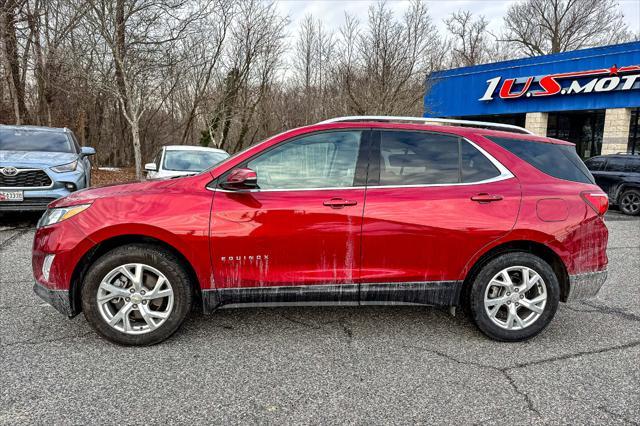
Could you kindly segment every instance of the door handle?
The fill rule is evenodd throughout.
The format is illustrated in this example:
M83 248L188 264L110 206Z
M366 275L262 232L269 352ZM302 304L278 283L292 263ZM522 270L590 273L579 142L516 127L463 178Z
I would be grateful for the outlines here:
M347 200L340 198L332 198L332 199L324 201L322 205L327 206L336 209L342 208L346 206L352 206L357 205L357 201L353 200Z
M480 193L471 197L471 200L474 201L481 203L488 203L502 200L503 196L484 193Z

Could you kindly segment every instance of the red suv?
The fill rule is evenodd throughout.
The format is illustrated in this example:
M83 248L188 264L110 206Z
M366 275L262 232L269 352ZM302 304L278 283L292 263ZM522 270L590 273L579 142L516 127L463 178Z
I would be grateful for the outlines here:
M162 341L176 331L193 305L206 311L240 306L325 305L433 305L466 307L480 330L497 341L519 341L538 334L551 322L559 302L596 295L606 278L608 232L603 219L609 203L570 143L531 135L521 128L484 123L507 131L428 124L428 119L368 117L346 117L284 132L256 145L195 176L82 190L52 203L39 223L32 251L36 293L70 318L81 311L99 334L119 344L146 345Z

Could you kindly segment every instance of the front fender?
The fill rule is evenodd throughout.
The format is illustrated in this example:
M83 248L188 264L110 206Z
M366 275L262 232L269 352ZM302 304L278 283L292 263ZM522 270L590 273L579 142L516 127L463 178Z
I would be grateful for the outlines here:
M117 238L136 241L136 237L156 240L172 248L185 258L193 269L202 288L211 288L211 264L209 252L209 223L212 195L209 191L182 192L178 194L172 194L168 192L163 194L148 194L96 199L90 208L77 217L77 224L84 232L87 238L98 245Z

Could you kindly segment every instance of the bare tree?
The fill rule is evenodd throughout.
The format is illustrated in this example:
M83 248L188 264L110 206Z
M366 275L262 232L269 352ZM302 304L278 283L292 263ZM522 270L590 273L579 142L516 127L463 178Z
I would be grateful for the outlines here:
M283 53L284 30L289 18L279 16L274 3L265 3L258 0L242 0L239 5L239 10L230 29L229 45L224 57L228 65L225 77L211 113L211 117L201 140L202 144L215 146L235 151L254 142L258 132L254 118L260 110L260 103L270 101L265 97L273 84Z
M195 28L184 41L181 47L188 55L181 72L181 77L180 91L188 98L187 103L188 112L184 120L184 129L179 143L183 144L193 139L192 132L195 120L201 115L200 111L203 103L206 99L207 94L214 90L212 85L220 74L221 63L229 30L235 15L238 11L238 5L236 1L224 0L214 0L204 5L203 16L201 20L195 20L192 24Z
M189 4L181 0L118 0L114 2L106 0L92 0L85 21L90 29L101 37L93 47L98 55L108 55L113 62L103 64L102 73L104 90L109 91L116 97L131 134L137 178L142 178L141 122L142 116L149 109L150 100L164 101L165 96L157 97L162 93L159 89L166 79L174 77L174 65L180 61L174 54L176 50L173 46L185 36L189 24L195 19L188 8Z
M369 8L367 19L362 22L348 15L339 31L331 31L319 16L308 15L287 41L289 19L267 0L0 0L0 122L72 127L81 143L97 147L96 163L118 166L134 166L140 176L142 160L166 143L200 144L221 147L233 152L284 129L314 122L330 116L354 114L421 114L430 72L443 68L511 58L524 52L531 55L618 41L627 36L614 0L525 0L513 5L505 20L507 41L499 42L488 32L486 19L460 11L446 19L449 38L442 40L431 20L424 0L413 0L401 15L382 0Z
M25 81L24 76L26 65L21 66L20 55L19 51L17 21L21 8L25 6L26 0L0 0L0 48L2 48L2 56L4 60L4 69L8 72L7 81L9 88L9 93L12 101L15 120L16 124L20 124L27 119L27 110L25 100Z
M445 21L446 28L453 37L452 46L452 60L453 66L472 66L490 61L491 42L489 33L487 29L489 24L488 20L482 15L475 19L470 11L464 11L460 10L451 14Z
M400 21L396 19L386 2L380 2L370 7L367 25L364 29L360 29L359 24L353 19L348 18L342 30L342 52L340 56L339 72L341 81L341 88L346 93L349 110L359 114L371 113L380 114L400 114L409 113L418 114L421 110L421 100L424 94L424 83L426 75L434 68L434 64L441 61L441 40L431 20L425 2L414 0Z
M321 21L315 19L310 15L306 16L299 29L298 38L294 46L295 52L293 71L294 75L295 85L301 106L301 116L293 117L296 124L300 125L315 121L325 116L327 112L332 110L330 93L332 88L336 61L335 55L336 51L336 38L324 28Z
M629 36L626 25L623 20L623 15L616 0L528 0L523 2L516 2L510 7L504 19L505 31L502 40L508 42L525 51L528 56L533 56L568 51L588 47L615 43L627 40Z

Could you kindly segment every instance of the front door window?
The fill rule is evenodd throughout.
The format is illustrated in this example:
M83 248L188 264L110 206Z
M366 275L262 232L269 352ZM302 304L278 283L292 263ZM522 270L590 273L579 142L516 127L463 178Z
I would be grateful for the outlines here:
M259 188L263 190L286 190L320 188L341 188L353 186L360 144L361 131L347 131L320 133L304 137L285 144L280 145L255 159L248 162L247 167L257 172Z

